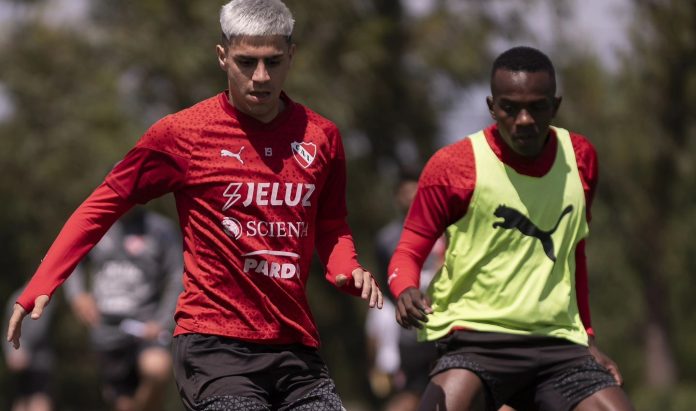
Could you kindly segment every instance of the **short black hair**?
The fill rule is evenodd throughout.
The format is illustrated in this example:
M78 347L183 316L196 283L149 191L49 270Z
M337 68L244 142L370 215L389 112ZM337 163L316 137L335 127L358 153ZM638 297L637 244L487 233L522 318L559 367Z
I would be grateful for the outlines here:
M516 46L504 52L497 57L493 63L491 74L491 80L496 71L502 69L512 71L537 72L546 72L555 80L555 70L553 65L548 56L539 50L532 47L524 46Z

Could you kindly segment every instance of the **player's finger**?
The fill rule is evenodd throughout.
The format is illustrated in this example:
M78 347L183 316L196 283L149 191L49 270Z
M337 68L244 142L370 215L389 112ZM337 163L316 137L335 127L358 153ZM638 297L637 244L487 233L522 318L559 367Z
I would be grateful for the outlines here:
M353 269L352 275L354 279L354 283L355 287L359 289L364 287L362 286L366 283L365 278L365 274L369 274L369 273L359 268L358 268L354 270ZM369 294L366 294L364 288L361 296L365 300Z
M370 300L373 285L374 281L373 280L370 273L364 270L361 274L357 274L362 278L362 289L361 298L366 300ZM356 280L356 287L358 287Z
M33 309L31 314L31 318L35 320L40 318L46 305L48 304L49 298L47 295L41 295L35 299L35 304L34 309Z
M381 297L381 291L377 285L374 279L373 277L371 280L371 291L369 305L372 309L373 308L378 304L378 301Z
M426 295L424 295L421 301L426 313L428 314L432 314L433 310L432 309L430 298Z
M611 364L611 365L612 366L608 367L610 372L619 385L623 385L623 379L619 371L617 366L615 364Z
M21 321L26 314L26 310L18 304L15 304L13 312L9 321L7 339L8 342L11 342L14 348L17 349L20 347L21 325Z
M418 310L420 315L419 317L426 318L426 314L430 313L432 311L424 298L420 297L422 298L414 298L413 300L413 304L414 308Z
M377 287L375 287L375 288L377 292L377 300L376 305L378 309L382 309L383 307L383 292Z
M419 329L423 328L423 321L411 315L410 314L407 318L409 323L411 326L416 328Z
M428 322L428 318L423 309L416 306L410 306L407 311L409 316L409 317L420 322Z
M410 328L410 324L407 320L408 314L407 316L406 310L402 301L401 298L400 298L397 304L396 313L396 319L400 326L401 326L408 329Z

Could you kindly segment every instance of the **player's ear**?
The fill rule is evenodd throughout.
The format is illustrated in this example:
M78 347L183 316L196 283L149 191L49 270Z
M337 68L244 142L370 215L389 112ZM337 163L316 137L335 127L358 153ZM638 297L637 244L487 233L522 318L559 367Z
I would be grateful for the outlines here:
M553 98L553 116L555 117L556 114L559 109L560 106L562 101L562 96L558 96Z
M224 71L227 71L227 48L220 44L219 44L217 45L216 46L216 52L218 60L219 67Z
M496 120L496 117L494 107L494 101L492 96L488 96L486 99L486 101L488 108L490 114L493 120Z

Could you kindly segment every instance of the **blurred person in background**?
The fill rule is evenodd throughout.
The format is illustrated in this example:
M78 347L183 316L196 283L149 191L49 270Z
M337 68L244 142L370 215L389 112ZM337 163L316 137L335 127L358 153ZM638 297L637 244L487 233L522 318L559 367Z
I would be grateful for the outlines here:
M181 242L177 228L168 218L137 206L127 213L110 228L65 283L65 292L75 315L90 328L91 345L97 354L99 370L102 380L104 398L116 411L161 410L166 386L172 377L172 361L170 351L171 334L174 326L173 314L178 296L182 290L181 277L183 270Z
M368 312L366 323L366 332L370 367L369 374L370 385L374 394L379 398L386 399L384 411L408 411L416 409L420 397L428 382L428 372L437 357L434 343L418 342L416 331L402 328L395 321L395 301L387 297L382 310L372 310ZM396 207L397 215L377 233L375 248L378 272L386 274L389 262L401 235L404 219L418 188L418 171L404 168L400 173L394 192L394 203ZM426 289L432 277L441 264L444 253L444 237L434 245L423 266L420 279L422 290ZM387 281L386 275L379 281L385 285Z
M47 307L41 318L27 323L23 330L23 337L24 343L20 349L14 350L9 342L3 342L4 359L10 376L10 391L14 393L11 411L53 411L53 404L51 389L52 374L54 367L54 352L51 342L50 330L51 322L54 316L55 306ZM9 319L14 307L14 303L23 289L19 289L13 293L5 310L5 322Z
M551 125L562 99L556 96L555 67L544 53L529 47L515 47L501 54L493 63L488 108L496 124L438 151L427 164L420 179L418 191L405 222L404 232L390 264L390 290L397 299L397 321L405 328L418 328L422 339L437 342L439 356L418 410L494 410L507 403L518 410L535 409L542 411L627 411L633 409L621 386L623 380L616 364L598 349L590 321L585 244L592 201L597 181L597 161L595 149L585 137ZM419 280L422 265L434 243L446 231L448 239L444 265L432 281L427 293L421 292Z
M291 37L295 18L280 0L232 0L220 11L221 41L216 47L219 67L226 73L228 90L156 122L68 220L16 304L8 328L7 339L19 348L22 319L28 314L38 319L52 294L117 219L136 204L146 202L170 192L174 194L184 242L184 290L177 303L173 344L174 374L183 403L190 410L278 410L301 409L342 410L342 401L319 351L320 338L305 293L315 249L326 269L325 278L339 290L361 298L371 307L381 308L383 295L371 274L359 265L351 232L347 223L345 154L340 133L333 123L291 99L282 89L296 49Z

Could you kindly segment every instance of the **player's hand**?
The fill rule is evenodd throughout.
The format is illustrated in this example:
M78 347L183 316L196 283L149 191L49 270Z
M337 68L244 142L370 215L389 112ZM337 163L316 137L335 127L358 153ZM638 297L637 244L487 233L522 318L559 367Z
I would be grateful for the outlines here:
M409 287L400 294L397 301L396 314L396 321L403 327L407 329L414 327L419 329L423 327L423 323L428 322L427 315L433 313L428 298L417 288L413 287Z
M351 274L353 278L355 288L361 289L361 299L369 301L369 307L372 308L376 307L380 310L383 306L383 295L371 273L360 268L356 268ZM336 275L336 284L339 288L346 284L349 280L347 276L342 274Z
M12 344L15 349L19 349L20 345L21 329L21 324L24 317L28 314L24 308L19 304L15 304L9 322L7 337L7 341L12 343ZM35 300L35 305L30 315L33 320L36 320L40 318L46 305L48 304L49 300L48 295L40 295Z
M589 344L589 350L592 355L598 363L608 369L611 374L619 385L623 385L623 379L617 364L606 355L599 350L594 341L594 337L590 337Z
M89 327L95 327L100 321L100 314L97 307L96 302L91 294L85 292L76 296L71 302L72 309L77 318L84 324Z

